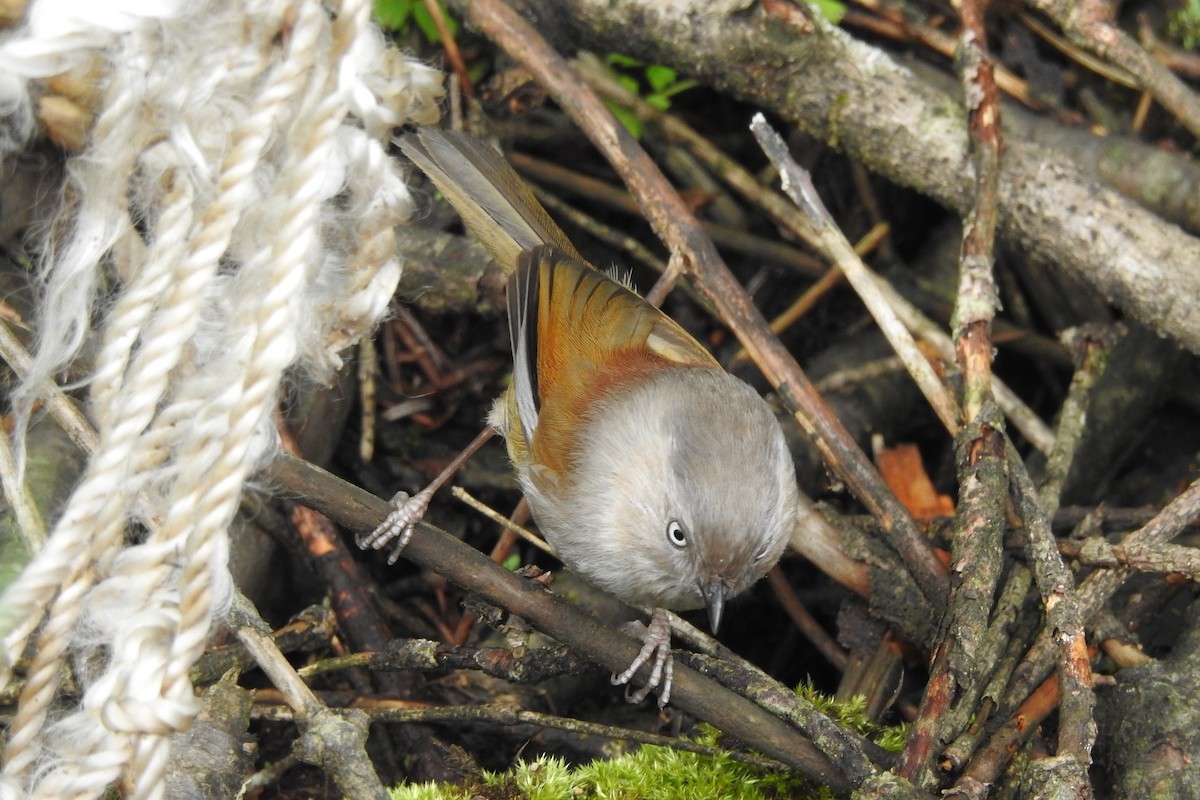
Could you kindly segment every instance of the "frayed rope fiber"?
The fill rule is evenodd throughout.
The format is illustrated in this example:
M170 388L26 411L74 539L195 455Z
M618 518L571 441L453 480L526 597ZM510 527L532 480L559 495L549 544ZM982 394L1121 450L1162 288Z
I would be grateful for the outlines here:
M120 779L130 798L162 797L170 734L188 728L199 707L187 675L231 595L227 531L246 479L276 446L270 416L287 372L327 377L340 363L339 353L374 328L399 279L393 229L411 210L400 172L384 150L392 130L403 123L436 121L441 76L389 48L369 19L369 0L251 0L205 3L176 0L42 0L31 4L24 23L0 41L0 159L16 154L35 132L32 93L39 80L72 72L89 77L100 93L87 146L68 162L66 182L42 249L37 351L14 404L27 414L41 387L74 362L86 340L97 343L87 391L97 443L81 478L42 548L0 599L0 683L8 684L22 655L30 659L0 774L0 798L92 798ZM81 685L78 705L61 700L58 686L69 662Z

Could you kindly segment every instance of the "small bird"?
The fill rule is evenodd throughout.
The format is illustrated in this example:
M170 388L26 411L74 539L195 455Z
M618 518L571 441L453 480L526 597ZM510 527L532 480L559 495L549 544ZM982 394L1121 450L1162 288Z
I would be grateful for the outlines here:
M627 685L644 662L652 666L647 685L628 696L636 703L657 687L660 707L669 701L671 680L670 625L666 611L706 607L712 631L717 632L727 601L752 585L779 559L794 528L797 503L795 468L777 420L756 390L722 370L711 354L680 326L625 285L587 263L508 164L484 142L460 133L425 127L400 139L401 150L432 180L508 277L507 300L514 367L511 386L495 403L488 422L503 437L536 523L565 566L626 603L653 608L638 658L612 682ZM397 538L402 547L429 502L401 507L360 544L378 549Z

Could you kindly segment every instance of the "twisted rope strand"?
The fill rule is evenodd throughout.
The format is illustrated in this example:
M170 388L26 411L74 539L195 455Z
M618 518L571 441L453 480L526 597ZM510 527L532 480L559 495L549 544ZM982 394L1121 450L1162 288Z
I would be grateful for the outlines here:
M89 150L70 164L73 201L62 210L62 247L45 251L46 292L39 350L24 384L26 399L78 353L102 291L111 295L89 388L98 444L47 544L5 594L0 680L5 680L41 625L0 775L0 797L93 798L122 777L138 799L162 797L171 734L188 726L199 708L187 673L207 642L211 621L230 597L227 530L248 475L274 448L270 416L285 374L293 364L321 376L340 364L336 352L369 331L383 313L399 275L392 227L407 216L412 202L380 142L394 124L434 120L440 87L433 71L404 62L371 27L367 0L349 0L329 10L318 0L250 0L201 8L164 4L153 20L122 12L120 31L92 31L80 21L76 56L99 55L108 66L110 82ZM0 49L0 70L24 52L27 70L53 62L54 45L32 24ZM46 724L69 653L84 693L79 706ZM61 0L37 0L29 17L57 9ZM124 544L131 523L146 531L144 542ZM137 0L95 0L103 7L138 8Z

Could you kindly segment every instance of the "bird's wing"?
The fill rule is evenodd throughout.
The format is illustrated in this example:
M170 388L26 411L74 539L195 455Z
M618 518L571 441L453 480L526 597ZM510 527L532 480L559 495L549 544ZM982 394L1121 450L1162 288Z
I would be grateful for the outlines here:
M575 450L574 437L590 405L606 393L665 366L675 365L719 368L713 356L675 322L633 292L587 264L552 247L541 246L522 253L508 286L511 335L513 339L515 402L525 436L538 460L562 473L562 459Z

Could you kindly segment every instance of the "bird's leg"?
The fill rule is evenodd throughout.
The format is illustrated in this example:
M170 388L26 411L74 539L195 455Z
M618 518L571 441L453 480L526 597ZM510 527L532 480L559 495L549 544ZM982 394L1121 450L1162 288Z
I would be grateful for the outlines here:
M450 462L444 470L428 485L415 495L410 496L407 492L399 491L390 501L393 509L380 525L369 534L356 538L359 548L380 550L394 541L393 549L388 559L388 564L394 564L411 538L416 523L422 519L435 492L443 486L496 432L492 427L488 426Z
M644 687L633 691L626 689L626 699L632 703L639 703L653 690L658 689L659 698L658 703L660 708L665 707L669 701L673 674L673 661L670 648L671 630L668 611L657 607L652 613L649 624L645 626L642 635L643 646L636 658L624 672L612 676L611 680L614 685L628 684L641 666L651 660L651 672Z

